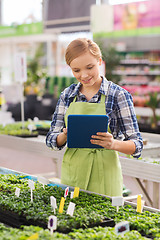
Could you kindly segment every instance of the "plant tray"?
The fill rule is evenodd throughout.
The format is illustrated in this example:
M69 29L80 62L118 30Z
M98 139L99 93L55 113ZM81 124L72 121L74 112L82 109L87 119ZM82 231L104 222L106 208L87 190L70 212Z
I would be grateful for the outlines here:
M154 239L155 238L152 234L146 235L144 231L139 231L139 232L142 236L147 238L150 239ZM132 227L131 225L130 230L131 232L132 230L135 231L136 230L137 232L137 229Z
M91 224L83 226L81 226L77 225L74 229L75 229L84 228L82 229L90 228L99 227L97 226L106 227L114 227L115 225L115 224L114 220L108 218L107 217L104 221ZM60 225L57 229L58 232L67 234L68 233L73 231L73 229L69 228L66 227L66 228L63 227L62 229Z
M46 223L39 221L28 220L23 216L21 216L13 212L6 210L0 209L0 222L1 222L8 225L9 226L19 228L22 226L20 225L32 225L39 226L45 229L48 227L48 223ZM106 218L104 221L95 223L81 228L90 228L101 226L102 227L114 227L115 225L115 224L114 220ZM73 229L67 228L62 228L60 225L57 229L58 232L63 233L68 233L72 231L73 231ZM77 229L82 227L78 226L75 228Z
M37 130L39 135L45 135L46 136L47 132L48 134L49 128L42 128L38 127Z
M90 228L95 227L99 227L97 226L106 227L114 227L115 225L115 223L113 219L105 218L107 219L105 219L101 222L95 223L88 226L88 227L92 227Z
M0 209L0 222L1 222L8 225L9 226L13 227L20 228L21 225L35 225L45 228L47 228L47 224L41 223L37 221L35 224L35 222L31 220L27 220L24 216L21 216L13 212L6 210Z
M27 134L29 135L25 134L24 135L22 134L20 135L10 135L13 136L18 137L25 138L38 137L38 134Z

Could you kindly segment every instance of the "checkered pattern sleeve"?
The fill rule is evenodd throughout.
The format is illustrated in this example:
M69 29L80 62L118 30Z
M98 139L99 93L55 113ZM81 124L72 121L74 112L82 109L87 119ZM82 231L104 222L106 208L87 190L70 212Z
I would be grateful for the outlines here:
M134 109L132 97L129 92L125 91L120 91L117 98L117 104L116 108L117 122L121 131L124 136L124 140L131 140L135 143L136 149L136 150L132 156L137 158L140 157L142 149L143 149L143 142L139 129L135 112L135 109Z
M62 132L64 125L64 117L67 107L64 101L64 94L62 93L57 103L55 111L53 115L53 120L52 120L50 129L46 137L46 145L51 148L55 150L60 150L66 145L59 147L57 145L57 144L56 140L58 135Z

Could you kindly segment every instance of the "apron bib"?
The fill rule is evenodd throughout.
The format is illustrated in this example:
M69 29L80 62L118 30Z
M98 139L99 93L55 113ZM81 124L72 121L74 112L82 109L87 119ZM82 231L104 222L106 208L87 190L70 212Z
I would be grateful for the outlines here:
M62 164L61 175L61 183L64 184L75 187L79 187L82 189L101 194L104 194L108 196L122 196L123 183L121 167L118 155L116 151L103 148L95 149L81 148L67 148L64 155ZM105 95L101 95L101 103L75 102L76 97L67 110L65 116L65 123L67 128L67 118L69 114L76 114L99 115L106 115L105 104Z

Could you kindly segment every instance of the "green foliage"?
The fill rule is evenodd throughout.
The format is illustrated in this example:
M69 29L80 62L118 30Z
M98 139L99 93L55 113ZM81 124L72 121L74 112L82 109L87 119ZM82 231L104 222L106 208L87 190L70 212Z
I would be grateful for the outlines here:
M63 90L64 90L64 88L68 87L72 84L77 82L76 78L72 77L60 76L55 76L53 77L48 77L46 81L47 81L46 85L46 89L50 94L54 94L54 96L58 98Z
M30 85L32 83L38 84L41 79L45 78L47 74L46 67L43 66L42 61L44 54L43 44L40 44L35 53L35 55L33 59L32 59L28 62L27 71L27 80L26 85Z
M105 61L106 71L105 77L110 81L115 82L113 83L118 83L121 79L119 75L114 74L114 70L116 70L116 68L120 63L121 58L119 54L113 45L110 45L106 47L103 41L99 40L96 41L100 48L102 53L102 59Z
M28 120L23 123L21 122L17 122L10 124L6 124L4 127L1 123L0 126L0 134L9 135L17 136L24 135L29 136L33 135L34 136L38 134L38 129L49 129L50 127L50 121L45 121L41 120L37 121ZM30 131L28 127L29 125L32 126L32 131Z
M158 238L160 234L160 213L154 213L146 211L142 213L137 213L135 208L129 205L125 205L124 207L120 207L118 213L115 207L113 207L109 198L94 194L90 194L80 191L80 196L71 200L77 205L76 206L73 217L66 214L67 209L70 201L69 197L66 198L64 209L64 211L61 215L56 208L56 215L58 219L58 231L65 231L74 230L74 232L68 234L66 239L90 239L145 239L140 234L154 238ZM28 185L28 179L24 176L8 174L4 175L0 175L0 209L4 211L8 210L18 214L20 217L24 217L28 220L37 222L39 224L43 223L47 225L49 216L54 214L50 204L50 196L54 196L57 200L57 206L59 207L61 197L64 196L64 191L61 187L46 185L44 189L41 184L37 182L35 184L35 189L33 192L33 202L30 201L30 191ZM97 227L99 228L73 230L77 228L85 228L92 224L101 222L107 218L113 219L117 223L123 221L129 221L131 231L122 236L123 235L117 236L114 231L114 228L105 228ZM21 188L20 197L15 197L15 188L17 187ZM64 236L55 233L53 240L54 239L59 236L62 240ZM44 234L48 234L46 229Z
M22 226L21 229L12 228L8 228L6 227L2 224L0 224L0 239L3 240L25 240L30 239L28 238L34 235L34 234L38 234L38 240L43 240L60 239L71 239L71 238L66 236L66 235L59 233L54 233L53 237L48 230L45 230L40 227L36 226ZM36 237L35 239L37 239Z
M122 235L117 236L113 228L108 228L96 227L91 229L91 228L85 230L83 229L75 230L75 231L68 234L69 235L56 232L54 232L52 236L49 231L50 230L45 230L40 227L36 227L31 225L29 226L22 226L21 229L11 228L6 227L2 224L0 224L0 239L3 240L13 240L11 239L18 240L26 240L28 239L35 234L38 234L38 239L41 240L48 240L57 239L61 240L66 239L67 240L75 239L79 240L86 239L91 240L89 239L98 240L127 240L135 240L139 239L140 240L144 240L148 238L143 237L136 231L131 231Z
M72 239L85 239L104 240L104 239L109 240L119 240L123 239L128 240L132 240L136 239L145 240L146 238L141 236L141 234L136 231L132 231L128 232L123 235L116 235L114 228L109 227L105 228L100 227L96 227L91 229L91 228L83 230L82 229L78 230L76 230L72 233L69 233L69 237L70 235Z
M149 99L146 103L147 106L151 108L153 113L152 122L152 127L155 128L157 127L157 121L158 119L156 113L156 108L158 108L160 103L160 95L156 92L152 93L149 93Z
M36 131L31 131L28 129L28 125L31 123L27 121L25 123L24 121L24 125L22 122L18 122L10 124L6 124L5 126L1 125L0 126L0 134L6 135L19 136L29 136L34 135L34 136L38 134L38 132ZM33 124L33 130L36 130L36 128Z
M158 93L156 92L152 92L154 93L149 93L149 99L146 103L147 106L154 109L158 108L158 107L160 103L160 97Z

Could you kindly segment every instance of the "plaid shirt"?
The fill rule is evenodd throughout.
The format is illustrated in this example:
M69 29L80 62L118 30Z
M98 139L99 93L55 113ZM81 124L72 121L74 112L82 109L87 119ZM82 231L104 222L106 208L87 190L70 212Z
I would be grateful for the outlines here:
M135 152L132 156L137 158L140 157L143 146L143 141L140 133L134 108L133 103L132 97L130 93L124 89L103 77L102 83L98 92L89 102L92 103L99 103L101 98L101 94L103 94L107 97L105 99L106 113L109 117L109 127L114 138L120 140L131 140L135 142L136 148ZM53 115L53 120L52 120L50 129L46 137L46 142L47 146L56 150L61 150L65 145L58 147L56 143L56 139L58 135L62 131L65 126L64 118L66 111L76 95L78 99L75 101L87 102L86 97L79 91L81 84L79 83L77 84L72 84L62 92L57 104L55 111Z

